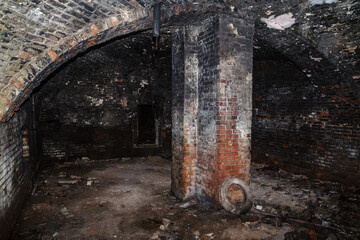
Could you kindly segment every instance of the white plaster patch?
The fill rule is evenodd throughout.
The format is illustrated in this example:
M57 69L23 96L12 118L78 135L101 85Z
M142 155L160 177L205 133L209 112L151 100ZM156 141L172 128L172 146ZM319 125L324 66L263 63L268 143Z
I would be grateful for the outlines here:
M232 33L238 36L238 32L236 27L233 27L235 26L231 23L229 24L228 25L229 29L233 32Z
M37 21L41 18L43 14L40 9L41 8L36 8L35 10L31 10L28 16L27 20Z
M246 141L251 134L251 115L250 111L248 112L244 111L243 113L238 115L237 118L236 125L236 129L240 137L243 138L243 141Z
M293 14L291 12L289 13L283 14L276 17L273 15L268 18L261 18L260 20L265 23L267 24L268 28L271 28L279 30L283 30L292 26L295 22L295 18L293 18Z
M337 2L339 0L309 0L309 2L312 6L314 5L329 4Z
M142 88L146 86L147 85L149 85L149 81L147 80L141 80L140 84Z
M84 120L83 124L84 123L86 125L91 125L91 122L87 120Z
M310 56L311 59L317 62L319 62L323 59L322 58L318 58Z
M250 73L248 73L246 77L246 84L250 84L252 80L252 74Z

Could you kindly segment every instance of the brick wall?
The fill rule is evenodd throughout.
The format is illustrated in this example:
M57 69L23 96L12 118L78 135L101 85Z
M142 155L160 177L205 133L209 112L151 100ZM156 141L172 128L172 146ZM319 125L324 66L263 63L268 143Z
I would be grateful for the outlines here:
M151 31L128 38L116 40L104 46L89 52L70 63L52 77L40 88L38 93L42 108L40 114L40 126L42 138L42 150L45 158L65 160L87 157L91 159L102 159L129 156L139 156L165 153L170 154L171 148L169 141L171 134L171 70L170 39L163 34L160 49L156 56L154 55ZM139 105L150 105L159 124L157 131L158 143L154 142L146 146L138 144L137 137L141 132L137 129L138 123L138 109Z
M358 186L360 173L359 165L360 133L359 129L360 117L360 103L358 98L354 96L353 89L333 79L323 78L313 82L292 63L274 51L267 55L259 48L254 65L254 99L253 138L252 142L253 148L252 157L253 161L265 162L298 173L305 174L310 177L335 181Z
M9 122L1 123L0 130L0 151L1 155L0 170L0 239L7 239L10 230L22 208L24 200L31 190L33 177L34 177L40 160L36 154L36 150L30 150L28 146L36 144L33 141L36 135L36 131L31 126L32 122L31 119L32 115L30 103L28 101L17 114Z

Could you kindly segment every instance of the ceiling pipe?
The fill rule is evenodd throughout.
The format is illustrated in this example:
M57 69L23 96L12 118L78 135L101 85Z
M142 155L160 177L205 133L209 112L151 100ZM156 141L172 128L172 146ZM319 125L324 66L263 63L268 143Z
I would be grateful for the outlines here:
M157 1L154 6L153 19L153 35L155 38L156 45L155 49L158 50L158 41L160 34L160 27L161 9L161 2Z

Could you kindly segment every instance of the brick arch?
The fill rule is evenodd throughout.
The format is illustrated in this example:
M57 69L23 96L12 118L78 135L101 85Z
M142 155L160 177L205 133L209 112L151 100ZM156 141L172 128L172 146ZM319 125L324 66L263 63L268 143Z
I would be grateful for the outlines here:
M19 71L12 75L5 86L0 89L0 118L4 121L8 120L24 101L29 97L31 93L46 77L60 66L78 54L95 45L100 44L113 38L133 32L139 31L151 27L152 13L150 9L146 10L141 10L137 9L128 12L126 17L116 16L101 19L84 27L75 33L65 37L55 44L51 45L38 55L31 58Z
M359 20L357 16L360 9L354 0L349 1L345 4L344 1L336 1L332 3L318 3L314 4L309 1L298 3L287 1L280 3L277 1L264 1L260 0L255 19L255 31L254 38L265 44L265 46L275 49L294 63L307 75L308 79L316 85L320 85L321 81L326 77L332 83L344 85L352 89L353 94L360 98L360 91L358 82L360 71L360 65L358 47L360 36L357 31ZM284 17L288 16L293 22L288 26L283 28L279 26L277 21L273 22L269 19L280 17ZM344 4L353 11L340 11L344 8Z
M153 1L143 1L140 3L134 0L126 3L132 8L118 11L124 13L120 15L112 15L106 16L98 20L90 22L77 31L62 38L56 42L52 41L48 41L45 49L35 56L30 56L25 52L19 52L20 56L28 59L16 69L11 62L8 67L10 74L0 75L0 120L3 122L8 121L30 95L35 88L48 76L63 64L77 55L96 45L101 44L114 38L128 34L151 28L153 14L152 9ZM205 8L192 3L183 4L181 1L175 4L170 1L163 1L164 5L162 11L162 23L166 25L186 20L190 16L195 16L213 11L214 7L210 2ZM54 36L45 32L54 40ZM0 70L6 68L0 64ZM25 33L20 31L18 35Z
M322 52L319 51L316 45L307 39L291 31L276 31L263 27L257 25L255 29L255 45L257 44L261 47L269 48L273 49L281 54L292 62L306 75L309 80L316 88L321 85L325 75L326 77L327 84L348 84L352 85L353 83L351 76L346 73L345 69L341 69L342 66L333 62L331 57L327 56Z

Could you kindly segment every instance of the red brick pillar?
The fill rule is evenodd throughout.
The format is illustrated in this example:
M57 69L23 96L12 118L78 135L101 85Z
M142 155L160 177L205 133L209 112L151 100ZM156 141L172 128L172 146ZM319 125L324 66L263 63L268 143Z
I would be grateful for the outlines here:
M219 24L220 50L219 49L220 62L219 66L220 72L219 78L217 124L216 132L218 145L217 160L216 184L221 184L224 179L233 176L238 177L249 183L250 179L250 166L251 158L250 154L251 146L252 99L252 68L253 46L252 35L253 37L253 29L251 25L246 24L243 20L230 17L225 15L221 15Z
M240 19L221 14L202 21L195 27L178 28L173 34L173 133L172 143L173 148L172 183L172 190L180 198L184 199L196 196L197 200L203 204L218 205L218 199L219 185L228 177L234 176L242 178L249 183L251 135L252 87L252 74L253 26Z
M218 198L219 186L226 178L234 176L242 179L249 183L250 164L252 101L252 81L253 27L240 19L225 15L220 15L203 22L199 34L198 40L199 46L198 53L199 59L198 100L199 104L198 109L197 157L196 192L197 199L204 204L218 205Z

